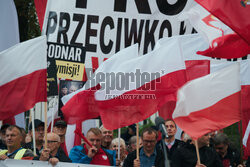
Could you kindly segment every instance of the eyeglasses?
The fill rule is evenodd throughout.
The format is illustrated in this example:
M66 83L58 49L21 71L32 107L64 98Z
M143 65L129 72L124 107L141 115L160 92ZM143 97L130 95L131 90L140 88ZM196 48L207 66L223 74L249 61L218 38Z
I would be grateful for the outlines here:
M55 143L59 141L47 140L47 143ZM45 142L46 141L43 141L43 145Z
M156 140L143 140L143 142L147 144L148 143L152 144L156 142Z

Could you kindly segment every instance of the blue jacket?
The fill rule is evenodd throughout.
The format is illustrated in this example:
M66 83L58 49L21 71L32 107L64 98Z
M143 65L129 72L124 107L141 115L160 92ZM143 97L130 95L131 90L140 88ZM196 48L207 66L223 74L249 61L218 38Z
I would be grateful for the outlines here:
M92 159L87 156L84 148L83 145L79 145L81 146L76 146L72 148L70 152L69 157L72 161L73 163L77 163L90 164L90 163ZM108 158L111 165L111 166L115 166L116 164L116 152L111 150L109 150L102 148L107 155Z

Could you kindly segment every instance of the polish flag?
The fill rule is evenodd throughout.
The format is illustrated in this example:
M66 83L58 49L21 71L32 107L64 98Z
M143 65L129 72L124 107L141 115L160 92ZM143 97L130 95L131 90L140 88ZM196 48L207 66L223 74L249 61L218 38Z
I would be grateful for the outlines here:
M191 24L198 32L200 34L207 40L210 45L206 50L202 51L198 51L197 54L198 54L210 57L223 58L229 59L234 58L238 58L243 57L250 53L250 47L244 39L243 39L231 29L214 16L212 15L202 7L200 5L196 5L196 6L192 8L187 12L183 13L182 17L180 18L183 19L188 18Z
M102 74L114 72L112 71L117 68L125 61L127 61L133 58L138 56L138 44L136 44L122 50L111 57L101 64L94 74L88 74L91 76L88 76L89 80L87 81L82 89L77 90L77 91L65 96L62 98L62 102L65 104L62 108L63 114L65 119L69 124L73 124L79 121L83 121L89 119L100 117L98 107L95 99L94 94L99 88L100 90L100 83L108 79L102 76L104 75Z
M191 81L186 84L178 91L176 107L173 114L173 118L179 127L183 130L194 139L197 139L203 135L212 131L218 130L226 127L236 122L240 121L241 117L240 112L240 66L238 63L234 63L234 64L230 66L218 71L197 79Z
M243 143L245 143L245 150L244 152L245 156L250 156L250 140L249 136L250 126L249 119L250 121L250 106L249 102L250 96L250 61L248 58L247 60L241 61L241 98L242 102L241 106L242 114L242 123L243 139Z
M248 0L198 0L194 0L201 5L206 9L212 14L218 18L227 25L231 28L238 34L250 45L250 20L248 16L249 16L250 12L250 1Z
M103 87L94 94L97 101L100 114L104 127L111 130L123 127L144 120L156 112L161 106L167 102L176 100L176 91L186 82L185 65L180 48L179 41L174 38L170 38L165 44L158 48L147 54L127 61L119 65L112 71L116 76L107 81ZM111 83L114 89L110 89L108 81Z
M0 116L1 120L11 117L28 110L34 106L38 102L46 101L46 84L46 70L47 66L46 57L46 48L47 48L45 35L19 44L18 44L0 53L0 73L1 77L0 84L0 95L1 99L0 104Z
M196 54L197 51L208 47L208 45L206 42L200 35L196 34L186 34L188 35L174 36L170 38L174 38L180 42L181 50L185 60L186 69L187 81L189 81L206 75L210 73L210 60L206 60L209 58L207 57L201 56ZM176 100L172 101L169 101L161 107L159 111L158 110L159 116L160 116L165 119L172 118L172 115L175 108L176 102ZM155 50L156 49L158 48L170 39L168 38L163 38L156 42Z

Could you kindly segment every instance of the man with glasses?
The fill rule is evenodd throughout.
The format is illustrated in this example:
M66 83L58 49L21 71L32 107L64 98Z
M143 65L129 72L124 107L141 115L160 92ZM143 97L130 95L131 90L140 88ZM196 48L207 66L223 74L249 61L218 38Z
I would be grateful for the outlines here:
M34 160L47 161L49 161L52 165L56 165L59 162L71 162L71 161L66 155L62 149L60 147L60 138L57 134L53 133L48 133L47 136L47 148L43 148L46 146L44 145L45 141L45 138L43 141L43 147L42 152L41 150L41 155L34 158Z
M71 149L69 157L72 161L72 162L76 163L91 164L98 165L115 166L116 162L116 156L115 151L109 150L102 148L101 149L102 136L103 138L101 130L98 128L92 128L88 130L87 135L87 139L90 143L92 146L92 147L87 144L84 144L80 146L76 146Z
M32 138L32 141L24 145L24 149L25 148L33 150L34 148L33 143L33 139L35 138L36 148L36 154L39 155L43 145L44 131L44 122L40 121L42 120L36 119L34 121L35 133L35 137L34 136L33 138L32 126L32 122L30 122L29 127L29 134Z
M156 147L156 146L158 135L157 131L152 128L145 128L142 132L142 143L143 145L141 149L140 147L139 154L139 159L137 159L136 154L136 150L132 152L129 154L128 155L124 162L124 167L141 167L139 166L148 167L153 167L151 166L160 167L164 167L164 159L162 151Z

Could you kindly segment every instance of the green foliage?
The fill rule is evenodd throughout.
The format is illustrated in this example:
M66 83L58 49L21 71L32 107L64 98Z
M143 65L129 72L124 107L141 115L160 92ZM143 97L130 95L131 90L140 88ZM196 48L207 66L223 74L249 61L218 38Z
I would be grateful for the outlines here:
M143 122L146 124L140 125L139 126L139 134L141 134L142 130L145 128L150 127L155 125L149 118L145 120L147 121ZM121 134L126 132L128 128L127 127L123 127L122 129L121 127ZM114 130L114 138L118 137L118 130L116 130L118 129Z
M20 39L21 42L30 39L37 37L41 35L41 31L39 26L38 19L36 12L35 6L34 4L34 0L14 0L17 9L19 25Z

